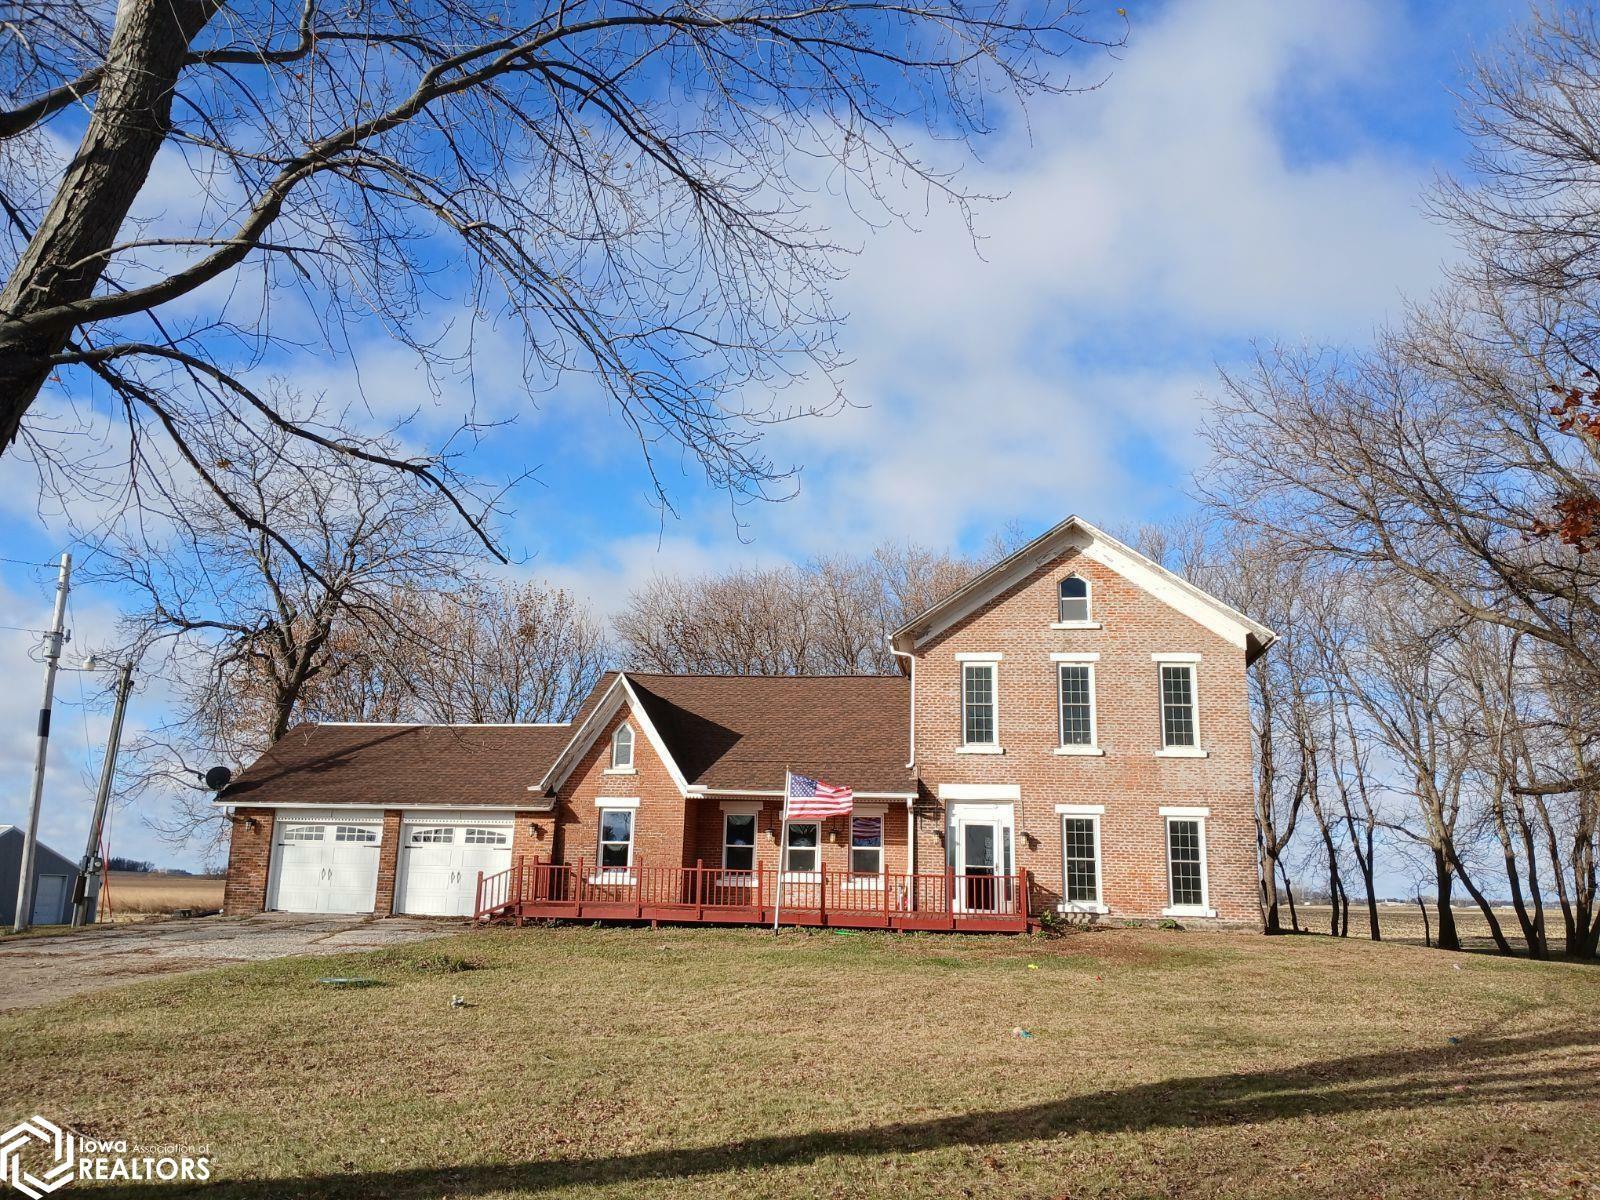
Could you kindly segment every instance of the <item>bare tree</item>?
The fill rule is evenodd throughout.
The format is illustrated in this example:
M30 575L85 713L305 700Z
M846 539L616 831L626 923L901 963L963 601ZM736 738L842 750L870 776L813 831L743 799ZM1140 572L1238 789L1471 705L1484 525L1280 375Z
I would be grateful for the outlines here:
M376 630L363 623L340 652L345 666L307 699L306 715L334 719L384 719L453 723L537 723L569 720L608 667L609 649L603 628L570 593L532 582L491 584L472 582L455 591L424 590L408 584L388 598L395 620L407 630L406 638L372 637Z
M831 555L796 565L740 569L693 579L659 576L633 592L614 621L623 661L637 670L731 674L881 674L896 670L887 640L890 632L971 577L985 560L964 561L916 546L889 542L867 556ZM985 555L1003 552L992 546Z
M212 443L207 454L251 520L244 524L206 488L165 488L164 530L152 529L153 515L106 552L95 572L142 597L142 607L126 619L126 636L150 673L165 676L177 693L177 716L135 752L151 763L139 782L149 784L152 775L192 788L195 767L248 761L290 729L309 691L351 665L343 644L358 629L367 640L402 643L413 634L390 601L394 590L459 581L472 561L471 544L438 492L359 460L310 452L294 438L281 433L243 443ZM180 815L175 832L210 826L214 814L195 797Z
M680 455L736 498L770 494L787 475L757 445L763 421L836 403L830 283L842 270L840 250L803 212L814 178L831 171L857 211L892 217L902 183L969 205L947 164L924 157L918 142L964 142L988 133L1008 103L1067 88L1064 57L1090 44L1067 0L794 3L650 4L353 0L334 7L312 0L125 0L117 5L23 3L8 10L0 65L0 448L23 436L44 457L73 453L24 423L52 375L69 391L104 397L129 425L134 482L149 429L206 485L226 495L231 481L201 454L200 432L215 421L262 421L328 450L416 474L454 499L470 491L441 448L398 450L369 435L353 409L325 422L299 420L255 380L261 366L313 351L348 358L367 332L382 329L417 360L419 392L484 383L482 345L535 391L556 387L605 400L640 443L663 501L657 458ZM819 398L780 410L760 398L809 372L823 380ZM153 179L171 196L185 171L193 205L141 214ZM462 500L458 515L489 539L476 502ZM45 141L80 131L75 153L54 155ZM429 302L443 292L461 320L442 321Z

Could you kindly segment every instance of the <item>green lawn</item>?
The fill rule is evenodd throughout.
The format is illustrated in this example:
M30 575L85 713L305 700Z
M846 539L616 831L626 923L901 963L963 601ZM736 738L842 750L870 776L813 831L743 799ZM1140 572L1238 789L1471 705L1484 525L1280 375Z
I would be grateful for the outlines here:
M226 1195L264 1200L303 1195L548 1196L1279 1196L1598 1195L1595 1130L1600 1127L1600 969L1310 938L1124 929L1055 939L695 930L493 929L370 955L281 961L149 982L0 1020L9 1069L0 1075L0 1119L42 1112L92 1135L144 1143L208 1143ZM372 975L385 986L335 991L314 981L332 974ZM449 974L442 955L478 961L482 969Z

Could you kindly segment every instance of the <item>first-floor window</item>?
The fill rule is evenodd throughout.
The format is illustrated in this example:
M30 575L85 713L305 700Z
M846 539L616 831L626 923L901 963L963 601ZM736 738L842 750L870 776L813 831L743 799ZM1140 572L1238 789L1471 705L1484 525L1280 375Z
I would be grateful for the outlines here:
M1206 902L1205 897L1203 846L1203 827L1200 820L1189 818L1169 818L1167 825L1171 905L1175 907L1203 908Z
M1071 904L1098 904L1100 900L1100 886L1098 822L1094 816L1063 816L1064 899Z
M820 824L814 821L795 821L788 823L786 860L784 869L789 872L814 872L818 870L820 847Z
M627 809L601 809L600 814L600 867L604 869L626 869L631 865L633 812Z
M855 816L851 822L851 851L850 868L853 875L880 876L883 869L883 816Z
M746 873L754 870L756 827L757 819L755 813L726 813L724 819L723 866L725 870Z

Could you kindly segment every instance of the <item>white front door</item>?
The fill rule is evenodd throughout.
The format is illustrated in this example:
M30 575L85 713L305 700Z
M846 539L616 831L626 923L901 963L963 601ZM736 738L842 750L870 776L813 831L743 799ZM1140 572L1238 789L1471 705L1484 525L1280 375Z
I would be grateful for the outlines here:
M397 912L418 915L473 915L479 871L488 877L511 866L511 827L502 822L440 821L409 823L403 827L397 885Z
M956 912L984 912L1007 911L1009 907L1009 877L1012 872L1012 807L1008 804L956 804L951 805L950 835L954 850L956 893L952 900Z
M382 825L371 823L280 820L275 833L268 908L280 911L312 913L370 913L374 908Z

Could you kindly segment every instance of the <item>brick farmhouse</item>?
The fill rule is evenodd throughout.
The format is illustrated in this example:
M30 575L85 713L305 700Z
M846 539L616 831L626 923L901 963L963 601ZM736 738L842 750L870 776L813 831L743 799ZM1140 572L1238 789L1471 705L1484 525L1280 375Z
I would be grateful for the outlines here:
M971 581L891 635L900 674L878 677L725 677L609 672L569 723L553 725L318 724L295 727L217 796L233 823L225 908L231 915L267 910L732 922L783 922L889 928L1022 929L1045 914L1245 924L1259 919L1247 666L1271 644L1274 633L1074 516ZM787 772L853 789L850 815L783 823Z

